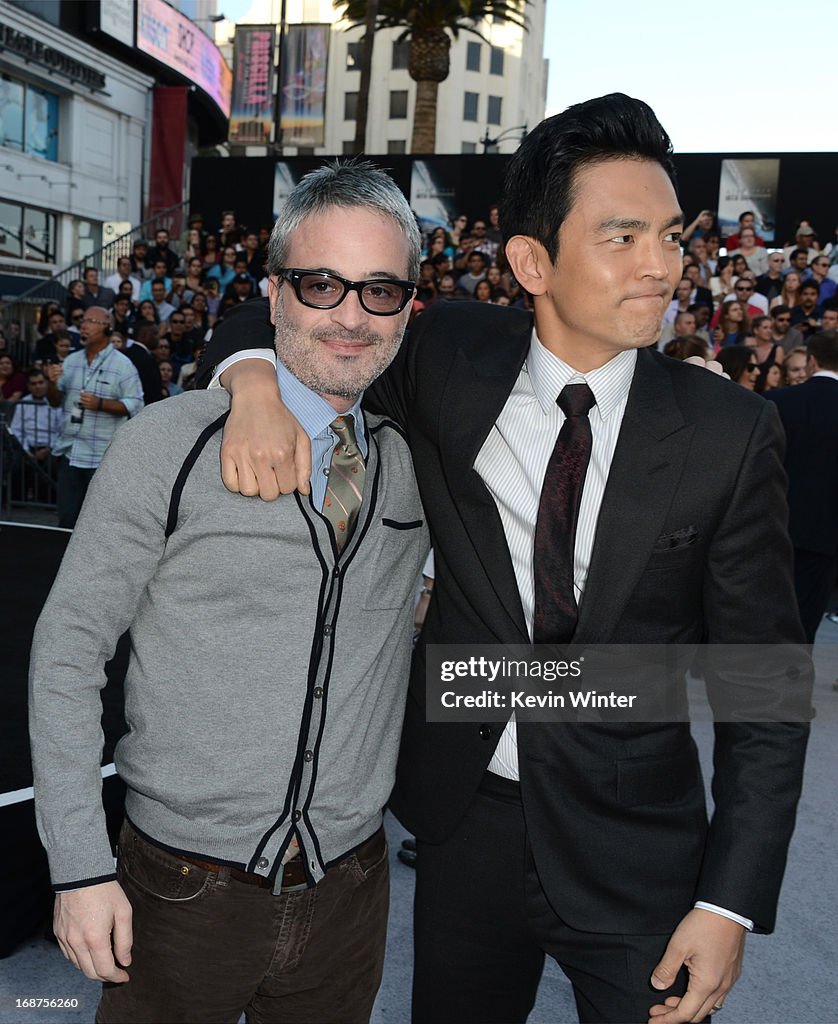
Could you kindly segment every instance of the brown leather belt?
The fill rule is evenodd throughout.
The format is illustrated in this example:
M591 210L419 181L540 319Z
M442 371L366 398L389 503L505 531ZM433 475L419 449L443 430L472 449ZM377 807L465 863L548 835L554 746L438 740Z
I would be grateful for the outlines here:
M308 884L304 864L301 856L296 856L284 865L281 892ZM336 862L332 862L332 866L354 853L358 855L364 867L363 861L370 859L375 860L385 852L385 835L382 827L372 837L359 847L351 851ZM235 867L229 866L230 877L246 884L255 885L261 888L273 889L274 883L271 879L255 873L247 872ZM216 874L220 873L224 865L192 857L179 853L178 858L203 870Z
M285 864L282 879L282 891L308 884L305 869L301 856L297 856ZM258 874L244 871L238 868L229 866L230 877L246 884L256 885L261 888L272 889L274 884L273 880ZM219 864L179 854L179 859L214 874L218 874L224 866Z

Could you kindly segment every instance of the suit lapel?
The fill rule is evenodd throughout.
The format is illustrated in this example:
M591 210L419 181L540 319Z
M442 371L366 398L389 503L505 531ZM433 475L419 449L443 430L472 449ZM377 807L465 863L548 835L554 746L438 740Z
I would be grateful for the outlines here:
M452 498L451 512L461 518L467 535L485 572L483 595L487 600L484 614L487 624L501 637L510 637L510 627L517 642L528 642L528 635L513 567L499 513L493 498L472 465L504 406L524 362L531 338L531 323L515 317L512 331L501 336L473 338L461 346L454 357L443 397L440 430L440 446L446 483Z
M649 353L640 350L630 392L598 519L591 561L574 642L606 643L644 569L663 526L680 479L694 429L685 423L674 395L670 378L664 366Z

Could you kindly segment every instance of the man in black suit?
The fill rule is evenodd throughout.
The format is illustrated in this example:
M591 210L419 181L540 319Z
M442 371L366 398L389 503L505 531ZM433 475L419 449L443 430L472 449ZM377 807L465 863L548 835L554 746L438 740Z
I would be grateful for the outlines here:
M813 644L817 629L827 608L836 573L836 554L838 550L838 333L829 331L815 334L807 343L807 369L810 379L801 385L770 392L765 396L776 404L786 433L785 469L788 476L789 531L794 549L794 581L798 605L808 644Z
M573 561L572 628L552 639L583 645L800 642L803 636L794 607L778 421L770 406L723 380L650 351L679 274L682 215L675 196L669 139L646 104L618 94L578 105L544 122L527 137L510 165L502 207L507 256L516 279L533 298L535 314L478 304L437 304L417 320L398 360L367 396L407 429L436 553L436 584L413 669L393 809L419 840L415 930L414 1020L419 1024L524 1022L534 1001L545 953L554 957L571 979L583 1021L699 1021L720 1008L740 969L745 930L770 931L800 788L807 726L721 721L716 728L715 812L708 823L696 749L685 724L434 724L427 721L424 655L431 644L529 644L538 615L540 493L565 416L558 403L567 386L584 386L596 404L587 412L592 448L574 537L561 535L547 519L546 533L568 546ZM294 433L272 445L265 410L277 411L275 387L267 394L254 361L231 372L237 430L223 458L225 481L235 489L269 498L292 488L299 476L278 451ZM234 349L269 343L257 328L240 321L213 339L206 361L217 364Z

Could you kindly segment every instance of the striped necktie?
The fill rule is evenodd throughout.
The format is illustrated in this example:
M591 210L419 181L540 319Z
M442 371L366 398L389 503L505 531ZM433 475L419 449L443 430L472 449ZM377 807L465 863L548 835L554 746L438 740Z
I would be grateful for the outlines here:
M350 416L340 416L330 425L339 440L332 453L323 513L332 525L338 549L342 551L352 532L361 506L365 474L365 464L357 444L354 429L354 419Z

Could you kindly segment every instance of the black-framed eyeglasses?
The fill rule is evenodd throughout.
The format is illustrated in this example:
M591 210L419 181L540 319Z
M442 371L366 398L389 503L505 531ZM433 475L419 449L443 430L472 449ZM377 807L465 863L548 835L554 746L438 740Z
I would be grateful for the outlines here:
M308 307L324 310L337 308L351 291L357 292L362 309L373 315L386 316L399 314L410 300L416 289L414 282L385 278L377 278L356 282L325 272L294 268L278 270L277 276L291 284L299 301Z
M754 290L753 286L744 284L736 284L736 290L741 290L752 291Z

